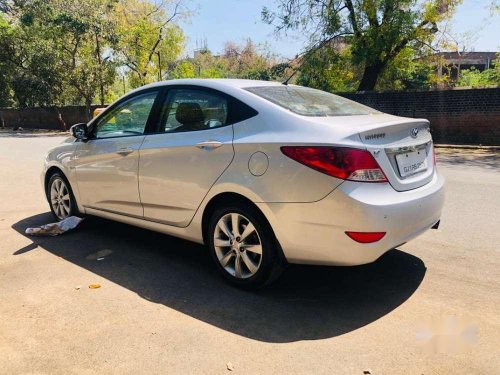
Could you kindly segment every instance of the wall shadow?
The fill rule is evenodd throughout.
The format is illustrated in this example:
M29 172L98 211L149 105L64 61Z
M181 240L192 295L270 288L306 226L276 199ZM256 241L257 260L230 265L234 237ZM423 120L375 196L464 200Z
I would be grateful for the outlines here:
M4 130L0 131L0 138L35 138L56 137L70 137L70 133L66 131L65 132L61 131L54 130L36 131L32 131L28 130L18 131L12 131L14 130L9 131Z
M390 251L373 264L355 267L332 267L290 266L276 283L258 292L246 292L228 286L217 273L207 250L202 246L161 234L98 218L89 217L74 231L58 237L28 237L34 243L14 252L17 257L29 251L48 251L126 288L151 302L163 304L202 321L233 333L260 341L278 343L329 338L346 333L364 326L391 312L411 296L423 280L426 270L424 263L418 257L396 250ZM25 228L53 222L50 212L23 219L12 226L23 235ZM104 256L103 260L97 261L98 256Z
M440 165L447 166L455 166L467 168L474 167L478 167L490 170L496 171L500 170L500 149L497 150L493 149L489 150L489 149L482 150L482 149L475 150L463 149L438 149L437 157L438 169Z

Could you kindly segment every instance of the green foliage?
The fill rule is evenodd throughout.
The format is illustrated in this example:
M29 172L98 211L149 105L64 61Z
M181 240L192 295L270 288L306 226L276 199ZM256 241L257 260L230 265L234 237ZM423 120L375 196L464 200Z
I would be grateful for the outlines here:
M263 19L285 32L295 30L310 36L310 46L295 61L283 62L270 52L267 46L256 45L249 39L240 45L229 41L220 55L214 55L208 49L198 52L194 58L180 59L186 39L176 20L188 16L179 0L0 0L0 106L60 106L68 104L86 104L89 116L92 102L108 103L135 87L166 78L240 78L282 81L294 72L299 72L293 79L300 84L329 91L429 89L435 76L431 64L417 58L430 50L439 22L449 17L460 0L333 0L326 2L314 0L277 0L278 11L263 10ZM482 73L474 70L463 71L458 85L475 87L499 85L500 66L499 62L494 69Z
M190 61L188 60L182 60L176 67L172 72L170 78L174 79L177 78L195 78L196 76L196 68L194 64Z
M363 73L361 68L353 63L350 46L339 49L329 45L319 50L315 50L303 57L297 82L298 84L332 92L355 92L359 84L359 78ZM389 63L378 79L376 90L381 91L408 90L423 90L431 88L431 79L434 75L434 69L430 64L417 61L414 50L407 47L393 60Z
M60 103L65 79L67 73L61 65L62 58L61 51L57 50L45 27L32 20L28 27L21 23L17 25L9 22L5 23L0 30L0 52L2 64L4 68L3 72L9 74L5 76L17 105L21 107L34 106L48 106Z
M303 64L301 65L300 74L297 80L297 84L332 92L346 92L355 91L358 82L355 77L356 67L351 62L350 49L345 49L340 52L332 47L328 46L319 50L316 50L305 56Z
M416 59L415 51L409 47L405 47L398 56L388 63L387 67L382 73L375 88L379 91L415 90L426 90L432 87L431 81L434 76L434 67L428 63Z
M0 51L0 107L6 107L12 105L11 92L11 85L12 67L5 57L5 51ZM12 38L12 29L8 23L0 13L0 50L3 44L3 40Z
M473 67L468 70L462 70L460 73L460 77L456 85L458 87L469 87L473 88L492 87L500 87L500 62L498 59L493 69L484 70L482 72Z
M177 6L168 14L165 7L160 7L152 1L144 0L121 0L116 4L113 16L118 39L116 55L119 61L129 69L129 79L132 87L136 87L162 79L170 64L178 58L182 52L185 39L182 30L171 21L180 14ZM163 4L173 3L171 1L164 1Z
M265 49L261 52L249 38L244 44L240 45L233 42L227 42L222 55L214 55L208 50L198 51L193 59L187 59L177 62L169 74L168 78L239 78L265 80L276 80L282 78L285 74L289 65L285 63L279 63L275 57Z
M63 52L63 63L68 73L67 83L72 88L65 93L74 102L80 98L87 106L88 115L90 118L90 106L97 95L103 105L105 97L115 78L115 71L116 65L106 52L116 46L116 34L113 23L110 18L113 10L113 0L66 0L62 2L55 1L51 4L51 17L46 20L47 24L51 25L52 37L58 49Z
M182 50L184 39L182 32L172 21L181 14L178 1L171 13L167 11L174 2L168 0L158 3L148 0L33 0L29 1L7 1L1 3L0 24L0 67L2 74L0 80L0 105L33 106L59 106L69 103L86 105L90 118L90 106L97 98L102 105L109 99L118 97L112 90L121 90L116 83L119 69L126 75L129 88L134 87L160 79L169 64L178 57Z

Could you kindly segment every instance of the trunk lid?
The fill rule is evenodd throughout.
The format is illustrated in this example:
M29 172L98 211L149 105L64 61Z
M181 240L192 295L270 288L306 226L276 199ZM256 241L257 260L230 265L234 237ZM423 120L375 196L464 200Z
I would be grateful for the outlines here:
M404 191L414 189L424 185L431 181L434 173L434 150L428 120L416 119L397 118L389 123L379 125L363 131L359 132L360 139L366 147L373 155L382 169L390 183L396 191Z
M404 191L414 189L424 185L431 181L434 173L434 160L432 139L428 121L424 119L416 119L400 117L386 114L377 114L373 115L313 118L314 124L334 126L336 135L341 137L346 144L353 143L353 147L360 142L370 151L380 166L393 188L398 191ZM325 136L317 127L318 135L318 141L324 140Z

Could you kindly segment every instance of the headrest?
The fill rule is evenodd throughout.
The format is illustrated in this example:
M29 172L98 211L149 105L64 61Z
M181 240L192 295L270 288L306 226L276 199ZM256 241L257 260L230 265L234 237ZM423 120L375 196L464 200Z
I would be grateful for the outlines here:
M194 102L185 102L183 103L179 103L177 108L176 115L176 120L180 123L184 125L189 124L204 122L205 118L203 113L199 104Z

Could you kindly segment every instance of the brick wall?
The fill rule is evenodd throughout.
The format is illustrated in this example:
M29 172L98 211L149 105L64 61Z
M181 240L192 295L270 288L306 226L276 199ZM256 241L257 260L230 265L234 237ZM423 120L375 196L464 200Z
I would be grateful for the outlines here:
M431 132L436 143L449 144L500 145L500 88L492 88L490 89L450 90L442 91L372 93L340 94L343 96L387 113L401 116L428 119L431 124Z
M61 124L58 119L58 115L56 110L52 108L32 108L22 109L4 108L0 110L0 126L9 127L15 127L20 126L26 129L41 129L62 130ZM88 121L85 106L68 106L59 108L62 117L68 128L74 124ZM96 108L98 106L93 106L92 111Z
M443 91L407 92L340 94L346 97L385 112L402 116L428 119L431 123L431 130L436 143L490 145L500 145L500 87L490 89L452 90ZM0 109L0 126L2 118L6 127L20 126L28 128L61 129L57 116L57 112L53 109L32 108L20 110L12 109ZM79 122L87 122L84 106L69 106L60 109L62 116L68 127Z

